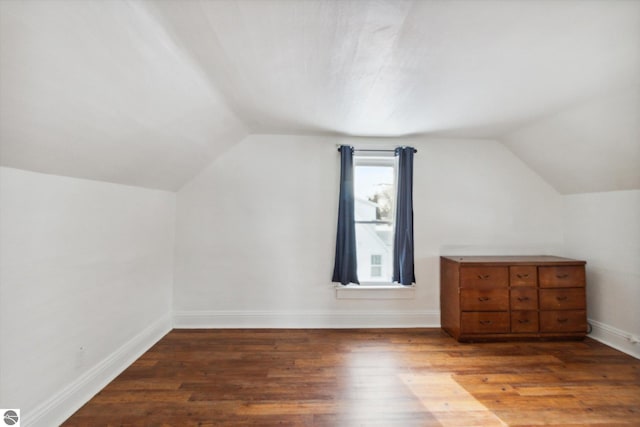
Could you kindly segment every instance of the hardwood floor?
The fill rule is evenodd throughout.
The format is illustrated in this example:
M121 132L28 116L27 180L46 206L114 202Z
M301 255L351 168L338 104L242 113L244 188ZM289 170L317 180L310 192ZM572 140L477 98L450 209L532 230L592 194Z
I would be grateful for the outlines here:
M314 426L529 426L533 425L586 426L640 425L640 361L590 339L580 342L532 342L461 344L436 329L292 330L173 330L62 425L67 426L241 426L245 425Z

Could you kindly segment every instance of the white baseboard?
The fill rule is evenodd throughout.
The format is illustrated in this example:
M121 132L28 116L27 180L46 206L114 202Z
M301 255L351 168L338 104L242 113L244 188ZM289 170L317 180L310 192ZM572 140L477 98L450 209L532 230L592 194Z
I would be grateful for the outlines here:
M139 357L172 329L171 316L167 314L150 325L88 371L47 400L28 413L22 413L22 426L48 427L61 424L63 422L135 361Z
M440 327L440 313L436 310L422 310L424 311L372 312L290 311L180 311L174 312L174 328L301 328L390 328L423 327Z
M636 336L630 333L592 319L587 320L593 327L592 331L588 336L602 343L632 356L640 360L640 337Z

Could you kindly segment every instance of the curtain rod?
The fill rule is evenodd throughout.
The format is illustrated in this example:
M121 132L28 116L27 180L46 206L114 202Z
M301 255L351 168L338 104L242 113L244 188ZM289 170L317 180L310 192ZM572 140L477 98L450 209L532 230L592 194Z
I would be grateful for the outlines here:
M395 149L355 149L354 147L353 151L356 152L394 152L395 154ZM416 153L419 151L418 150L414 148L414 153ZM340 151L340 146L336 149L339 151Z

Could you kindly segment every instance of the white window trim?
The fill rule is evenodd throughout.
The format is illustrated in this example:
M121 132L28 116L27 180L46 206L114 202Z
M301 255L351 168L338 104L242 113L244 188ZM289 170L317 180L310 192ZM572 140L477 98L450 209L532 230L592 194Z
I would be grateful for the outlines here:
M415 299L415 285L405 286L398 283L367 283L365 282L359 285L351 284L345 286L341 285L335 285L336 299Z
M386 151L384 152L375 151L371 152L363 152L356 154L355 152L353 157L354 161L353 165L354 169L359 166L387 166L392 165L395 175L393 183L392 192L397 195L398 173L398 158L393 151ZM368 289L370 288L378 290L383 289L395 290L405 286L397 283L381 281L377 282L363 282L357 287L360 289ZM395 235L395 229L396 203L394 203L391 215L394 219L393 224L393 232ZM344 288L344 286L337 285L336 289ZM355 221L356 225L359 221ZM385 149L389 150L393 149Z

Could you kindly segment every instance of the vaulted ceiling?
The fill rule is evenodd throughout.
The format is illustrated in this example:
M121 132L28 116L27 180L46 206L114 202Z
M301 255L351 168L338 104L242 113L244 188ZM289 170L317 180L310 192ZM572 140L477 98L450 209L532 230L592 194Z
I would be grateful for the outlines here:
M0 151L1 165L175 191L223 151L249 133L265 133L380 136L430 135L500 139L561 192L640 188L636 159L640 160L640 1L543 1L259 0L241 1L203 0L95 1L34 0L25 2L5 0L0 1ZM585 120L602 119L596 139L583 147L574 135L566 143L587 157L616 143L607 162L626 176L600 186L584 181L573 183L536 146L552 152L573 131L557 121L581 127L586 124L572 119L595 102ZM611 175L611 165L596 174ZM613 141L606 136L614 129L618 130Z

